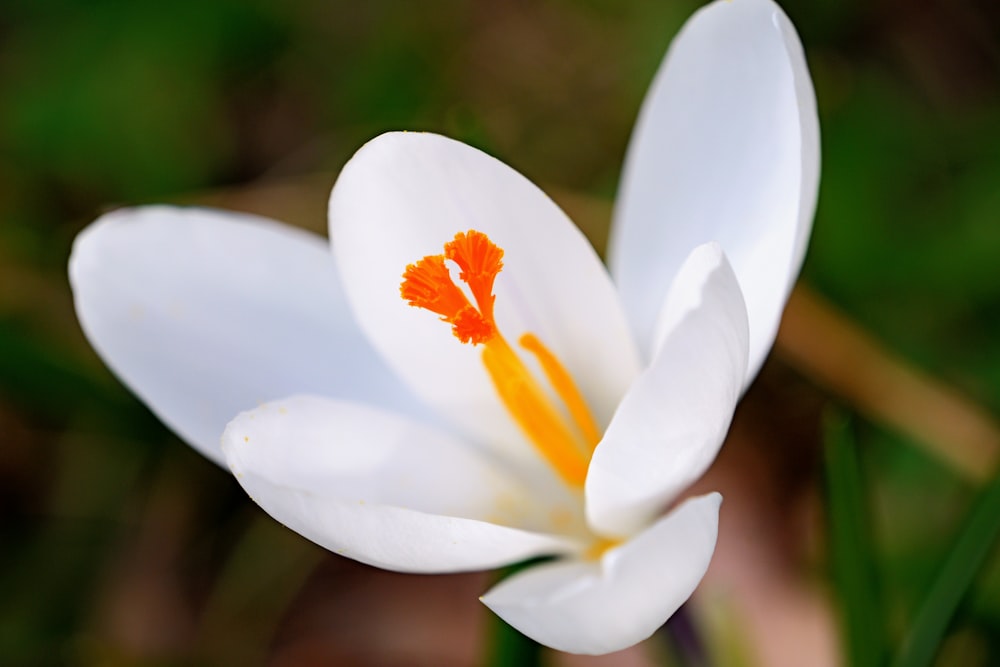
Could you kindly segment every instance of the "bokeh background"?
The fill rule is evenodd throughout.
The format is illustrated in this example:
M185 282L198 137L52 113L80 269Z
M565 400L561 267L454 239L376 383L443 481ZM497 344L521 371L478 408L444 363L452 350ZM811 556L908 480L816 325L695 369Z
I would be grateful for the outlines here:
M261 212L321 231L329 187L346 159L366 140L389 129L431 130L465 140L506 161L552 192L601 247L629 133L646 87L677 28L699 3L682 0L352 2L216 0L4 0L0 8L0 665L469 665L493 649L497 629L476 599L492 575L417 577L381 573L325 553L273 522L249 501L227 473L201 458L157 422L103 367L76 324L65 269L73 236L109 207L148 202L204 203ZM703 484L726 494L719 553L687 619L700 629L701 646L685 652L670 631L625 656L574 664L643 664L684 659L743 665L882 664L899 650L969 515L996 474L1000 402L1000 6L992 0L789 0L783 5L800 32L814 77L822 126L823 181L811 249L777 349L740 409L729 444ZM936 651L938 665L1000 665L1000 553L990 548L992 529L979 527L984 561L958 561L971 583L950 585L960 602ZM874 648L857 655L859 636Z

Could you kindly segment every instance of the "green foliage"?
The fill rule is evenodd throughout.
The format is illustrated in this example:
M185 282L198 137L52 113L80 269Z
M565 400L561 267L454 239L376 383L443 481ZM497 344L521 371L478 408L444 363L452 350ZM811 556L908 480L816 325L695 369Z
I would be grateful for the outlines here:
M884 649L883 615L878 594L876 565L877 559L869 531L869 502L858 461L858 446L851 423L845 415L831 411L827 416L825 426L825 444L830 556L834 584L840 604L842 632L848 664L858 667L876 667L882 664Z
M932 664L941 647L946 632L960 603L967 594L976 576L980 574L988 556L1000 537L1000 477L996 477L982 493L966 518L957 537L953 542L912 622L894 662L895 667L925 667Z

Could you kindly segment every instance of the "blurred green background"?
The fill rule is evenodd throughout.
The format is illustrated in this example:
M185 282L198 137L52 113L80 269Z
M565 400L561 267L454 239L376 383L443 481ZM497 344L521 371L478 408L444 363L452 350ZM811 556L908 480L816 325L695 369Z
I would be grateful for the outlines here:
M5 0L0 8L0 664L253 664L272 654L303 582L326 555L266 519L224 472L192 452L156 421L106 370L84 340L73 315L65 268L73 236L104 210L121 204L192 200L265 184L319 178L331 186L337 170L361 143L387 129L438 131L484 148L544 186L611 200L629 133L646 87L675 31L699 3L669 0L363 2L203 0ZM815 81L822 127L823 169L820 204L803 279L900 356L996 415L1000 410L1000 5L990 0L787 1L783 5L800 32ZM890 429L862 423L859 444L887 646L898 644L977 492L977 487ZM994 550L951 626L938 664L1000 665L1000 559ZM836 596L828 550L820 538L812 577ZM309 218L323 218L325 192L311 200L285 203ZM779 383L798 374L777 361L764 372ZM806 484L820 489L823 476L818 455Z

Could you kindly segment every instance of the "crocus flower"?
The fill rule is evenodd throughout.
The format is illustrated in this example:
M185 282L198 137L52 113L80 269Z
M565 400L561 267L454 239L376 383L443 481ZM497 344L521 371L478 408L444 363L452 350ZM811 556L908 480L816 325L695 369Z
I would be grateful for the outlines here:
M207 210L149 207L110 212L78 236L69 266L77 310L84 332L107 364L173 430L212 460L230 467L251 497L276 519L335 553L405 573L480 570L550 556L506 579L482 596L483 603L525 634L556 649L584 653L614 652L648 637L690 596L706 570L716 543L719 494L676 501L712 462L728 429L735 404L767 354L809 235L819 173L815 101L800 45L788 18L769 0L715 1L694 15L676 39L643 107L628 157L611 239L611 274L562 211L526 178L482 152L436 134L390 133L367 143L346 165L329 198L330 245L316 236L256 217Z

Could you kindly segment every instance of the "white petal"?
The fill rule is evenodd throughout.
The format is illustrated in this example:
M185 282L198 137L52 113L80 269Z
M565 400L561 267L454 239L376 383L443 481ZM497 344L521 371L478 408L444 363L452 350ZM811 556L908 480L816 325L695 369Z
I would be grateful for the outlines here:
M559 561L530 568L505 580L483 596L482 601L503 619L524 634L552 648L573 653L602 654L624 649L648 637L684 603L697 586L707 569L716 543L720 494L713 493L689 500L635 538L606 552L599 561Z
M333 190L330 202L330 232L347 294L363 330L413 390L467 430L489 440L509 444L520 441L517 430L500 403L481 362L480 349L461 344L435 314L406 305L398 292L404 267L428 255L439 254L456 233L472 229L483 232L504 250L504 267L496 281L496 319L501 332L513 346L524 331L534 332L561 360L575 378L600 422L605 424L639 367L629 327L609 275L585 238L551 200L519 173L479 150L438 135L421 133L390 133L368 142L346 165ZM521 444L520 457L535 456L527 445Z
M281 400L240 415L226 429L222 444L228 463L248 494L275 519L329 550L378 567L409 572L448 572L496 567L540 554L565 552L578 546L570 541L521 528L546 522L545 508L533 505L531 493L517 485L504 471L460 441L395 414L367 406L309 396L299 396Z
M587 518L593 528L603 534L622 537L641 528L681 491L703 474L714 458L725 437L740 393L747 363L747 325L745 308L733 272L717 244L699 246L682 266L661 314L662 344L651 366L638 378L622 402L591 461L585 488Z
M399 409L411 409L415 402L368 345L347 311L328 244L320 237L254 216L216 211L162 207L147 207L109 212L76 238L69 266L77 314L87 338L110 368L176 433L216 462L223 462L218 440L232 415L271 399L299 391L356 398Z
M773 343L785 301L799 271L811 229L819 178L818 122L813 91L800 42L787 16L770 0L718 0L694 14L676 38L646 98L628 152L610 245L610 263L628 312L636 328L641 349L652 355L655 319L664 295L689 249L710 239L719 241L731 261L748 305L751 341L747 381L752 380Z

